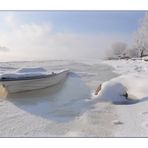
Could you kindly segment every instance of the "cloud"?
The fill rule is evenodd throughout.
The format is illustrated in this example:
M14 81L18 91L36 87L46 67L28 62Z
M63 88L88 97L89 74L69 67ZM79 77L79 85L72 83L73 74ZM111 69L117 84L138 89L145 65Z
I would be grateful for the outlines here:
M106 52L110 47L112 43L118 40L126 40L126 35L116 34L102 34L104 33L96 34L85 34L69 32L55 32L52 28L51 24L48 22L40 23L17 23L16 18L7 16L5 19L5 23L7 27L7 28L4 29L6 30L0 29L0 42L12 49L8 53L4 55L8 59L12 59L12 58L20 60L27 59L67 59L90 58L101 58L105 57Z

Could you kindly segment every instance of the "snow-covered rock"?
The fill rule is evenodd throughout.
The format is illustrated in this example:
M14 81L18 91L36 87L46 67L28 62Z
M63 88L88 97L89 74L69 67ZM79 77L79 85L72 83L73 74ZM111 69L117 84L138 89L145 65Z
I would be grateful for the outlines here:
M129 74L127 75L123 75L106 82L103 83L100 91L98 95L99 98L105 100L107 100L113 102L126 102L130 100L136 101L146 99L148 98L148 86L147 88L148 76L145 74ZM128 93L128 97L127 95Z
M127 91L124 85L121 83L117 81L113 80L106 82L102 84L101 89L98 95L98 97L104 100L114 102L120 102L127 101L126 96L126 91Z

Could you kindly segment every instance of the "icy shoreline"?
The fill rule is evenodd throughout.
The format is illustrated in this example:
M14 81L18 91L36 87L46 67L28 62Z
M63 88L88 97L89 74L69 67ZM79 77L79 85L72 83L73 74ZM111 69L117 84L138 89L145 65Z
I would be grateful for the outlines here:
M1 100L0 105L0 137L112 137L113 131L116 127L112 121L116 120L116 114L113 108L110 103L104 102L100 102L99 100L91 99L91 93L89 87L75 74L71 74L65 82L60 85L45 89L30 92L18 93L5 96L4 94L2 97L2 89L0 95Z
M133 97L135 99L139 99L139 102L138 102L134 104L122 104L114 105L114 109L116 110L119 120L122 124L118 126L118 127L114 133L115 138L116 137L147 137L148 135L148 118L147 120L148 113L148 108L147 110L148 102L148 89L147 85L148 79L147 73L148 75L148 69L147 67L148 63L144 61L136 60L138 61L126 60L120 60L116 61L103 61L103 63L107 64L115 68L115 70L114 71L122 75L112 80L108 81L109 85L113 80L115 85L117 82L122 84Z
M61 63L53 61L52 66L48 63L17 63L21 65L11 64L10 66L8 62L5 66L13 67L13 66L20 67L23 65L31 66L36 64L38 65L56 69L63 67L72 68L72 71L77 72L73 75L70 76L66 82L62 85L48 89L43 89L43 90L7 96L4 100L0 97L2 99L0 103L0 136L3 137L111 137L148 136L148 119L147 121L148 112L147 108L148 104L146 99L134 104L128 104L124 103L124 95L121 98L122 92L126 91L125 85L130 92L138 98L142 99L148 91L144 87L143 83L146 83L148 71L147 62L141 61L124 60L118 61L105 61L97 60L95 61L89 61L73 62L71 63L68 61ZM99 96L91 96L92 90L94 94L95 87L103 82L102 92ZM142 82L140 87L135 85L140 82ZM121 100L117 100L119 95ZM132 85L136 86L133 89ZM135 88L137 89L135 94ZM111 100L115 98L115 101ZM108 99L105 102L104 99ZM77 74L81 76L80 78ZM118 93L111 93L116 92Z

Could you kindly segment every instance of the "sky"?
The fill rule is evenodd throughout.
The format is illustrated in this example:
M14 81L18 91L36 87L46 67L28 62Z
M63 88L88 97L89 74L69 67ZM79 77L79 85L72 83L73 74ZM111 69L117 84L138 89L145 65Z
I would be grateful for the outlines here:
M140 20L144 17L145 11L0 11L0 54L1 60L7 61L8 60L40 60L44 59L48 60L53 59L71 59L104 58L108 50L110 50L113 43L118 41L125 42L130 46L132 43L133 36L137 29L139 25Z

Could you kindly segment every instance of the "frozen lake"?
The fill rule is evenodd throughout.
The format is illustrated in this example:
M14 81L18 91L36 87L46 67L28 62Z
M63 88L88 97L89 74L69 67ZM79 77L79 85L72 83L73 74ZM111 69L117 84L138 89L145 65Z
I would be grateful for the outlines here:
M109 103L94 101L91 97L91 95L99 84L119 75L113 72L113 68L112 67L102 63L101 61L73 61L51 60L52 61L24 62L0 62L0 73L4 73L10 71L14 71L19 68L24 67L41 67L45 68L50 71L53 70L70 69L70 71L75 73L70 74L65 82L57 86L52 86L54 87L29 92L6 95L1 92L0 113L0 136L3 137L64 137L62 136L71 137L98 137L111 136L114 127L111 121L117 118L115 111L113 114L113 108Z
M73 61L55 60L52 60L48 61L43 61L35 62L37 61L29 62L1 62L0 65L0 73L2 73L10 71L14 71L19 68L26 67L42 67L50 71L53 70L70 69L70 71L74 72L80 76L90 88L92 90L94 90L98 84L111 79L112 78L117 76L117 74L113 72L112 73L113 69L112 67L102 63L103 62L99 60L97 61L91 61L93 60L85 61L84 60L78 61Z

